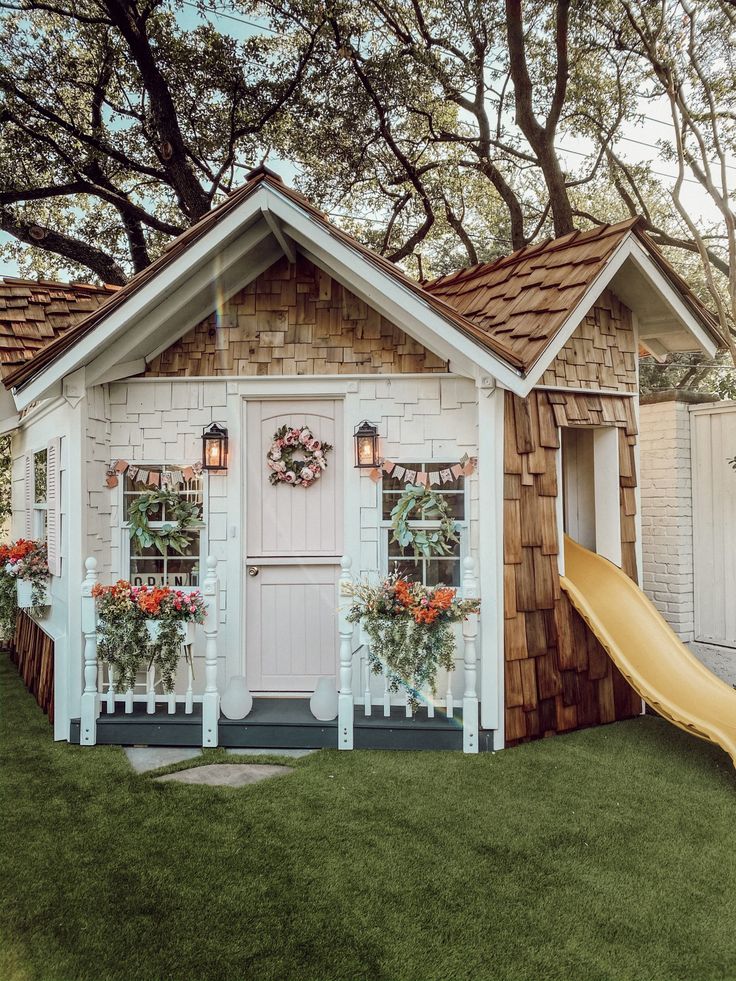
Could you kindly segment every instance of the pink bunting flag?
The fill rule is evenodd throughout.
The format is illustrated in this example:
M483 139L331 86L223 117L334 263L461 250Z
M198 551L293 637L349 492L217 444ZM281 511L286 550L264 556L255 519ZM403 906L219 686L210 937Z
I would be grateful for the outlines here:
M119 474L123 474L127 470L129 465L127 461L123 460L118 460L115 465L114 470Z
M458 478L463 475L463 468L460 464L456 464L452 466L451 471L452 475L456 478Z
M428 477L427 473L423 472L418 472L416 476L416 484L422 486L426 487L428 483Z
M382 464L382 468L385 473L391 475L394 470L395 465L392 461L388 460L384 460Z
M184 480L188 481L193 479L194 475L194 471L192 467L188 466L182 470L182 475Z
M381 472L378 468L374 468L370 470L369 475L371 479L374 483L378 483L382 478Z
M106 486L112 489L118 485L118 477L114 474L108 474L106 481Z
M475 471L475 466L473 460L469 460L463 467L463 474L466 476L471 476Z
M149 477L148 481L149 485L156 487L160 486L160 473L153 471L149 472Z

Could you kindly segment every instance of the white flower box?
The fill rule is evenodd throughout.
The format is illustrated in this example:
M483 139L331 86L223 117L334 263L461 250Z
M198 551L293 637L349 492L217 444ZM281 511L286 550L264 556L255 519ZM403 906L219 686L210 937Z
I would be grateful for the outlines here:
M32 584L30 580L16 579L17 603L18 609L29 609L33 607L32 588ZM51 603L49 585L47 582L42 591L41 601L40 605L48 607Z
M182 645L193 645L195 637L195 631L196 623L181 621L176 624L180 633ZM150 619L145 622L151 642L157 640L160 630L161 624L160 620Z

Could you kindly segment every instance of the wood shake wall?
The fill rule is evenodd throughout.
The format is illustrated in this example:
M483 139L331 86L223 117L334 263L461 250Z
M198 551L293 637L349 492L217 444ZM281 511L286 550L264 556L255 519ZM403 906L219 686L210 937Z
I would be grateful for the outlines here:
M636 350L631 311L608 289L602 294L542 377L540 384L545 385L596 389L605 388L631 392L636 392L638 388L636 369Z
M54 713L54 642L25 611L17 611L15 633L10 649L11 660L15 663L26 686L41 708L48 716L49 722L53 723Z
M560 589L557 557L563 536L557 526L557 458L560 426L615 425L619 432L621 530L624 571L636 580L635 527L635 459L636 427L631 397L588 395L536 390L524 401L507 392L505 412L504 577L506 741L509 745L530 739L638 715L642 704Z
M152 361L145 374L154 376L285 375L447 372L447 364L427 350L320 269L298 255L295 265L282 258L212 315Z

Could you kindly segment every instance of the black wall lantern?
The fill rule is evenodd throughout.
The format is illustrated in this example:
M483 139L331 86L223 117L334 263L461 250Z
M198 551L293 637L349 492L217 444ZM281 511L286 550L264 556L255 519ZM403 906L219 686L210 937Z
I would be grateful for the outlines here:
M204 432L202 437L203 445L203 469L209 471L221 471L227 469L228 440L228 431L217 423L212 423Z
M367 421L363 421L354 431L356 463L354 467L359 468L374 469L380 465L379 452L379 437L377 427Z

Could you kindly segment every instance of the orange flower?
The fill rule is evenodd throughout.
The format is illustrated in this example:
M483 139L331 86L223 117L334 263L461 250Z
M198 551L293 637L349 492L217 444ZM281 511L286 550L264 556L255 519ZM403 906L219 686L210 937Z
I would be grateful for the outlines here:
M437 610L445 610L450 607L455 596L455 590L451 588L439 588L435 590L432 600L431 599L430 605Z

